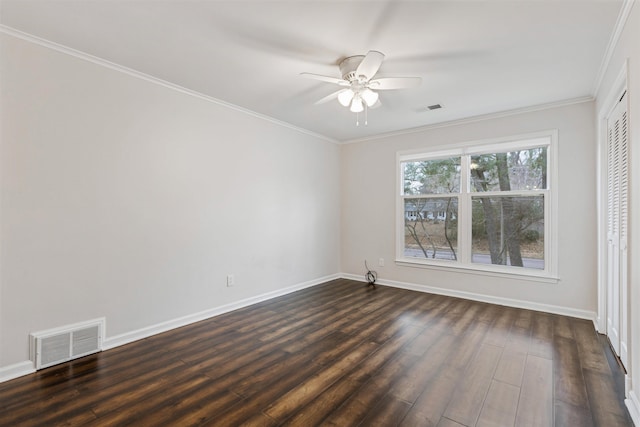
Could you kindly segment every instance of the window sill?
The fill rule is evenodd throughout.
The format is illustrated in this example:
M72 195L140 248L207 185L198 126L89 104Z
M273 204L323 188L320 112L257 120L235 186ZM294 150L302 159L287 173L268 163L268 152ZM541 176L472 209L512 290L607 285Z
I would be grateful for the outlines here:
M560 278L554 275L550 275L546 272L529 269L523 269L523 271L505 271L505 269L500 267L483 265L451 265L451 263L426 260L400 259L395 260L396 265L405 267L429 269L467 274L479 275L532 281L542 283L558 283Z

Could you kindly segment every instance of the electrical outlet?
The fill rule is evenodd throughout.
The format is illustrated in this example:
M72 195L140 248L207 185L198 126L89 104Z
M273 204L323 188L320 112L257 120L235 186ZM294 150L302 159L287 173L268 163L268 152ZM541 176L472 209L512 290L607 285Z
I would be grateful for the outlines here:
M380 267L384 267L385 260L383 259L385 258L379 258L379 265Z
M235 285L235 279L233 274L229 274L228 276L227 274L227 279L226 284L227 282L227 287L231 287Z

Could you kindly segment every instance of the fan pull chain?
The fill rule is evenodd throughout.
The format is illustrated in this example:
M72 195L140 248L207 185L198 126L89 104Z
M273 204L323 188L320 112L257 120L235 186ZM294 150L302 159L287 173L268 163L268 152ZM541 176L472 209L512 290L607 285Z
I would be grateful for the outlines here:
M364 112L364 117L365 115L364 121L364 125L367 126L368 124L368 107L365 103ZM359 126L360 124L359 117L359 113L360 112L356 113L356 126Z

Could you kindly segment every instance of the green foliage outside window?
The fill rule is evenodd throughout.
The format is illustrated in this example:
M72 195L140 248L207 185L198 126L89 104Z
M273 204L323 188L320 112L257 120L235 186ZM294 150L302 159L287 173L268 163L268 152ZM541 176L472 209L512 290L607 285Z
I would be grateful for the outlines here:
M547 188L547 146L518 150L466 156L467 171L461 171L464 156L401 162L405 205L405 256L456 260L459 221L467 221L471 229L471 257L473 262L508 265L522 267L528 262L532 268L544 268L544 192ZM459 212L459 197L469 197L470 213ZM462 181L465 176L468 181L466 187Z

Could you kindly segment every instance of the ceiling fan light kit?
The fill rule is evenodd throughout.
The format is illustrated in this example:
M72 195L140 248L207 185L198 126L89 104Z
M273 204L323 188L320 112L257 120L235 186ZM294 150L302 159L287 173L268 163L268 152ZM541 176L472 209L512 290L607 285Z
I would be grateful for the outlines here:
M348 108L355 94L351 89L346 89L341 91L340 91L338 95L338 100L341 105Z
M365 88L360 95L361 97L365 102L368 107L373 107L371 106L375 105L379 98L379 94L378 93L373 91L369 88Z
M359 113L369 108L381 106L378 90L391 90L415 87L419 86L421 82L421 77L393 77L373 79L381 66L385 55L378 51L371 50L365 55L357 55L346 58L338 65L343 79L310 73L302 73L303 76L322 81L336 84L345 87L319 100L316 104L324 103L337 98L341 105L349 108L351 112ZM359 125L358 118L355 124Z
M361 98L358 94L357 96L355 96L351 103L350 111L357 113L361 112L364 110L364 106Z

